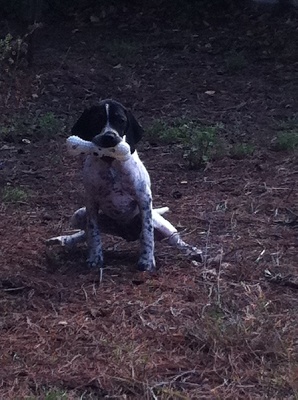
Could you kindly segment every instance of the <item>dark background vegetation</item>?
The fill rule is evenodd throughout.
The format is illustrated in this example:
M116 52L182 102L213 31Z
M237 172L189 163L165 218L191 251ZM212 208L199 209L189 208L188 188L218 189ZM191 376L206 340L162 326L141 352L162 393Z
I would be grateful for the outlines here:
M82 1L78 0L67 0L62 2L57 0L1 0L0 5L2 13L6 17L16 17L22 20L30 19L35 12L40 17L47 18L51 16L70 18L73 12L82 12L87 10L95 12L110 8L114 8L121 9L125 8L142 10L145 9L151 10L155 9L162 13L181 13L190 17L193 12L201 12L202 15L210 10L221 12L228 9L239 5L243 8L243 3L236 0L215 0L211 1L201 0L192 0L184 1L180 0L168 1L164 0L138 1L128 1L122 0L118 1L96 0L86 0Z
M88 13L105 13L111 10L128 10L132 12L147 12L159 14L163 17L185 18L189 23L199 24L202 17L208 15L209 17L222 18L227 12L231 12L236 9L243 9L252 4L250 0L213 0L209 1L205 0L176 0L172 1L162 0L141 1L133 0L110 0L86 0L82 1L78 0L66 0L62 2L58 0L0 0L0 11L4 18L16 18L21 21L43 20L56 19L71 19L79 14L82 17L86 17ZM279 0L274 7L276 11L284 11L290 8L291 4L290 0Z

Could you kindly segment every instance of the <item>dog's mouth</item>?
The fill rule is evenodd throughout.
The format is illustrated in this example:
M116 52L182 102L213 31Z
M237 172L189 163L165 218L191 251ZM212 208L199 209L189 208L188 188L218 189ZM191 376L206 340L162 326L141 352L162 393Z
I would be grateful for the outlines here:
M93 155L98 156L103 160L110 161L114 159L116 159L124 161L129 159L131 154L131 150L129 145L126 141L126 136L122 137L119 137L120 139L115 146L106 147L100 146L96 143L94 147L98 149L93 152Z
M108 131L103 134L97 135L92 141L94 144L100 148L113 148L123 141L123 138L118 135L117 133L112 131Z

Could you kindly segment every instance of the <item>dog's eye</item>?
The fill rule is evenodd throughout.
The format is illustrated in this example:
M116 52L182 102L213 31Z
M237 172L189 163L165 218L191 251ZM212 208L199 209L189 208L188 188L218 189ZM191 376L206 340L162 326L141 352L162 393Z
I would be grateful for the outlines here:
M126 120L125 116L121 115L118 115L117 117L120 123L121 122L123 125L126 121Z

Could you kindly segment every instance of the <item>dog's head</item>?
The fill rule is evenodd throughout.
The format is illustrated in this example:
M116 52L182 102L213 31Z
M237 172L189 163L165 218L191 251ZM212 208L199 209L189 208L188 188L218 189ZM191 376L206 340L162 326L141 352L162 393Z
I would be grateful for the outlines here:
M113 147L122 141L124 135L126 136L126 140L131 149L131 153L135 152L135 147L142 137L143 130L130 111L118 102L109 99L101 101L98 105L95 105L85 110L71 130L72 134L78 136L84 140L91 141L98 146L105 148Z

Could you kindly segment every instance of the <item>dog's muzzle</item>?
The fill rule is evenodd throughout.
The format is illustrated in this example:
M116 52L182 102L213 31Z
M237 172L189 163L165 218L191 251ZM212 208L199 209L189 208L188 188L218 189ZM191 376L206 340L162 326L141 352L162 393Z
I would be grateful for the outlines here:
M122 138L116 133L112 131L108 131L104 133L96 136L95 136L92 142L96 145L103 148L107 148L114 147L119 144L122 140Z

